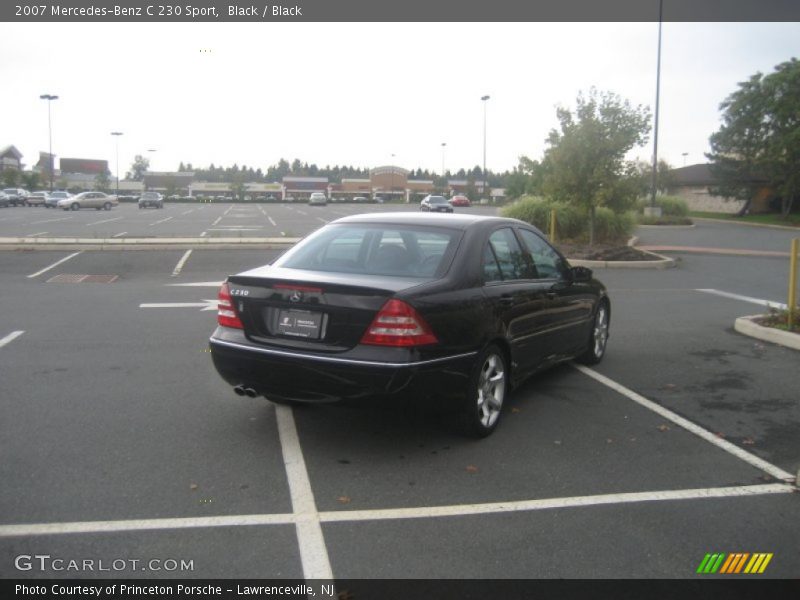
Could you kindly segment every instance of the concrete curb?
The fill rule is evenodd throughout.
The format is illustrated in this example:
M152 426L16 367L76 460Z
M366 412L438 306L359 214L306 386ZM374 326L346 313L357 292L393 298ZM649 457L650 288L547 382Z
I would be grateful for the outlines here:
M635 227L649 229L691 229L696 227L696 224L686 225L656 225L640 224Z
M671 258L645 250L639 250L654 257L654 260L632 261L603 261L576 259L568 258L569 263L573 266L583 266L591 268L637 269L661 269L674 268L677 262Z
M691 217L693 220L738 225L742 226L757 227L793 231L800 234L800 227L766 224L743 222L739 222L732 219L720 219L701 217Z
M773 328L762 326L754 322L755 319L762 318L766 315L751 315L738 318L735 321L734 327L736 331L742 334L761 340L791 348L796 350L800 350L800 334L792 333Z
M175 249L229 249L233 248L278 249L289 248L298 242L300 238L256 238L212 237L190 238L43 238L19 237L21 238L0 238L0 250L57 250L61 249L98 250L152 250Z

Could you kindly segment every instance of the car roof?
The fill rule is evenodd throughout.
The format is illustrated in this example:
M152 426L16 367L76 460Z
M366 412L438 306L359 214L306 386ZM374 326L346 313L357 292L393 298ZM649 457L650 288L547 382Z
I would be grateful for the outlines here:
M332 224L357 223L401 225L425 225L463 229L467 229L474 225L483 223L487 224L491 223L528 226L538 231L535 227L522 221L508 218L461 213L454 213L446 215L412 212L386 212L384 213L367 213L344 217L332 222Z

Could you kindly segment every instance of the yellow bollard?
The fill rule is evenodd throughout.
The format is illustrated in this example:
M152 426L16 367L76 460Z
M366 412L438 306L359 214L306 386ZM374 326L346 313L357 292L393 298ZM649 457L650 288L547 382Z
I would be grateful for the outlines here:
M550 217L550 230L549 235L550 243L554 244L556 241L556 210L551 208Z
M797 303L796 297L797 285L797 270L798 248L800 244L800 239L794 238L791 243L790 263L789 286L788 300L787 304L788 314L787 322L789 332L793 327L794 319Z

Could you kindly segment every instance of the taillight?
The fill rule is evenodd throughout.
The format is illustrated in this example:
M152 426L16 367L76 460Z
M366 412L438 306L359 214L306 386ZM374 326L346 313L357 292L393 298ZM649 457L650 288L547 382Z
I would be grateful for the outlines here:
M220 288L218 296L218 324L221 326L240 329L244 329L243 325L237 314L232 300L227 282L224 282Z
M438 343L438 340L422 317L417 312L414 308L401 300L391 299L384 304L368 328L361 340L362 344L404 347Z

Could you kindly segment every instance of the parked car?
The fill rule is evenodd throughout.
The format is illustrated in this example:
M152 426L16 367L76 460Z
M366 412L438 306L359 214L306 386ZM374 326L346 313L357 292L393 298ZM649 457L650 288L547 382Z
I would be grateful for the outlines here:
M28 196L28 192L21 188L7 188L3 189L3 193L7 196L9 203L14 206L23 206L26 204L26 200Z
M471 207L471 202L467 197L463 195L456 195L451 198L449 202L450 202L451 206L458 207Z
M8 196L4 193L5 192L0 191L0 207L9 207L10 203Z
M113 207L118 205L117 197L94 191L92 192L83 192L59 201L57 206L65 210L77 210L83 208L94 208L98 210L104 209L109 210Z
M432 195L428 195L421 201L420 210L424 211L439 212L454 212L453 208L444 196Z
M63 191L54 191L50 193L45 201L45 208L53 208L57 207L59 201L70 197L69 192Z
M271 264L227 277L219 292L218 326L209 339L214 368L238 395L263 396L278 403L325 402L346 399L377 401L381 398L406 396L447 409L469 436L484 437L494 431L510 390L529 376L549 366L575 358L591 364L604 358L612 308L605 288L586 267L572 267L535 227L514 219L461 214L446 220L418 213L359 214L334 221L311 234Z
M312 192L309 198L308 202L309 206L325 206L327 203L327 198L325 194L321 192Z
M153 207L159 209L163 209L163 197L160 193L147 191L142 193L138 201L138 208L141 209L149 207Z
M29 194L26 200L27 206L40 206L44 207L46 205L46 201L48 197L48 192L44 191L34 191Z
M368 197L362 196L355 196L352 201L355 203L368 203L369 201Z

